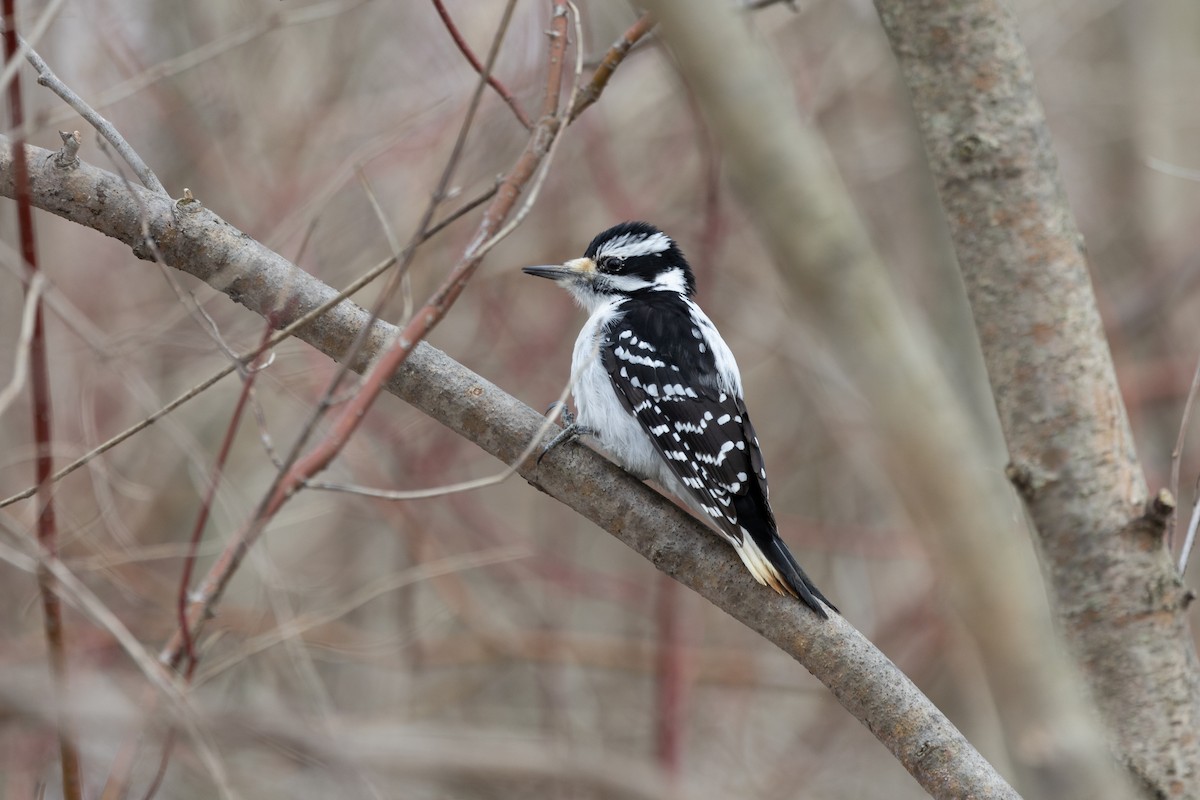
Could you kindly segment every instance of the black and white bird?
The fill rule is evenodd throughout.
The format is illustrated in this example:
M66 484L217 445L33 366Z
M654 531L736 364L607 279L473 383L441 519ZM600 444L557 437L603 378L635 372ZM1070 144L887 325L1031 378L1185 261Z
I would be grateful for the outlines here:
M574 345L572 370L577 418L575 432L594 436L625 469L643 479L654 479L701 514L731 543L754 579L779 593L798 597L824 619L834 607L812 583L779 536L768 496L768 484L759 442L744 404L742 381L734 356L708 317L693 300L694 276L677 243L657 228L645 222L626 222L596 235L583 256L557 266L527 267L525 273L555 280L590 314Z

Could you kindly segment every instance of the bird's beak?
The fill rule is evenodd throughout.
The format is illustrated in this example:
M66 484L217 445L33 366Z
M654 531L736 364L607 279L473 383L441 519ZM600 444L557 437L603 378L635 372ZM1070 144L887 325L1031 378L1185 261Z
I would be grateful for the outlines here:
M524 268L523 272L534 276L548 278L557 282L577 280L581 278L590 279L596 273L596 266L593 260L589 258L577 258L558 266L551 265L543 266L533 266Z

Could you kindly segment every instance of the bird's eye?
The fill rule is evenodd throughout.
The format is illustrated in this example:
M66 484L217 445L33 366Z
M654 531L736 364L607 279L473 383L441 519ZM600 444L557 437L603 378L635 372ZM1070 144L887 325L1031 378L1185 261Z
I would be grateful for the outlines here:
M607 256L600 259L598 266L602 271L611 272L618 272L622 267L626 258L613 256Z

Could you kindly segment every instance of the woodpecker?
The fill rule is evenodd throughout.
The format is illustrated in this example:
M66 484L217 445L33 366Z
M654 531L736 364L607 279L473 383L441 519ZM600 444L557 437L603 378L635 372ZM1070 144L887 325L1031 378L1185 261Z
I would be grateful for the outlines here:
M707 315L694 303L695 281L690 266L674 240L646 222L624 222L595 236L583 256L556 266L526 267L524 273L551 279L567 290L590 315L575 341L572 363L577 418L563 435L592 435L622 467L640 478L654 480L693 508L732 545L753 578L779 593L800 599L822 618L836 609L810 580L781 539L768 498L768 481L758 439L746 409L740 372L731 351Z

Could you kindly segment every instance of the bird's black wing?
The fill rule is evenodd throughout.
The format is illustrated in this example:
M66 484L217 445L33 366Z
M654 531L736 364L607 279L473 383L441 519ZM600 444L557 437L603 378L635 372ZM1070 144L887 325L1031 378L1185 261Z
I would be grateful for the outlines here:
M797 595L821 615L825 613L813 596L829 604L808 578L777 534L775 519L767 499L768 487L762 452L742 399L720 380L717 362L712 346L698 347L705 340L688 304L671 293L653 293L627 302L622 307L623 315L607 329L600 355L621 403L637 418L671 471L714 524L738 547L739 554L759 579L779 591ZM755 571L743 550L748 536L753 545L751 560L759 553L774 569ZM680 336L681 331L693 337L691 341Z
M742 399L721 377L713 346L696 347L707 340L688 303L670 293L651 293L623 303L623 314L606 331L599 353L621 403L641 424L674 476L713 522L738 549L738 554L757 579L782 593L796 595L823 617L826 613L817 599L836 609L812 583L779 536L767 496L767 474L757 436Z
M766 481L760 454L755 468L750 454L758 450L739 398L719 388L716 364L710 349L702 353L693 342L679 342L679 332L692 329L689 308L666 293L653 293L648 300L636 299L623 305L624 314L606 332L600 355L622 404L637 418L676 477L724 533L741 537L733 497L749 494L752 481ZM667 295L655 303L653 294Z

